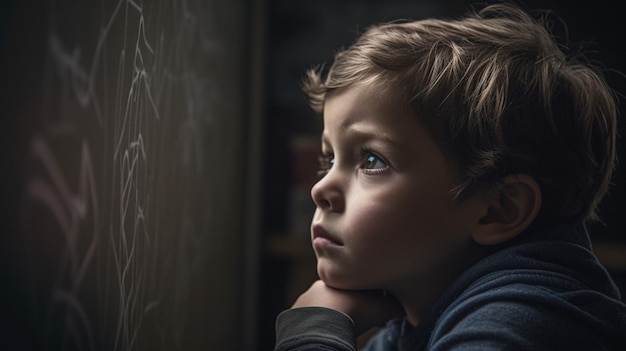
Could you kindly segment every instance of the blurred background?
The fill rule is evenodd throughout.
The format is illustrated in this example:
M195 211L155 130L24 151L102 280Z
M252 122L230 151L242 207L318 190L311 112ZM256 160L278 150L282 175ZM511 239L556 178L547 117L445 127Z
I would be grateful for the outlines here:
M309 223L314 207L308 192L316 177L321 121L309 109L299 86L305 70L331 61L335 51L350 44L359 33L372 24L401 18L456 17L480 2L459 1L289 0L175 1L10 1L1 4L0 79L1 92L2 232L0 239L0 349L15 350L273 350L275 319L316 277L314 256L309 243ZM578 3L555 1L521 1L527 9L551 9L565 24L554 22L554 31L571 42L584 44L589 57L606 69L607 78L624 104L626 60L622 49L625 29L617 3L606 0ZM626 289L626 221L624 169L620 165L614 177L614 186L600 208L604 223L592 225L594 248L622 289ZM618 153L624 156L624 140L620 138Z

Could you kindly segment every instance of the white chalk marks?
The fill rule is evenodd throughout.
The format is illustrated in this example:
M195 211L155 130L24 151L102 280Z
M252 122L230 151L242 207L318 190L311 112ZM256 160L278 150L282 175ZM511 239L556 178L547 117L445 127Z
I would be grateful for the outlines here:
M205 61L215 47L205 27L210 21L205 10L201 21L189 1L171 1L142 4L131 0L105 1L88 5L78 1L50 4L50 24L44 82L44 106L39 130L32 137L27 185L24 192L22 220L29 243L35 316L41 319L42 349L85 350L182 349L192 275L197 274L205 243L203 236L211 225L211 216L192 209L207 196L207 191L193 187L201 180L210 185L211 177L204 172L211 127L211 102L220 94L207 94L213 84ZM72 12L86 17L71 17Z

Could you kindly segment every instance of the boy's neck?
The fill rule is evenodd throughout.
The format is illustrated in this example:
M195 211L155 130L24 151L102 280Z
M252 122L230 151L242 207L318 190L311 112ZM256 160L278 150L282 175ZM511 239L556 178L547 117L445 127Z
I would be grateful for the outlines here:
M411 282L397 286L388 290L400 303L404 307L408 322L413 326L417 326L420 320L429 310L435 302L438 297L447 289L458 276L473 265L498 249L494 247L481 245L471 242L466 248L463 253L456 256L457 260L445 263L445 269L429 272L429 274L415 279Z

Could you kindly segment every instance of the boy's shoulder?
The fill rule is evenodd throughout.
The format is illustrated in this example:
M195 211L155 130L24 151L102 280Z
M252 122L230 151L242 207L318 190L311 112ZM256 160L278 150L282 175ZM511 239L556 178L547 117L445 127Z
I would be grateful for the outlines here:
M467 270L457 281L466 293L472 293L473 289L486 290L500 289L505 286L525 286L532 287L543 286L554 291L587 290L597 291L610 297L620 299L619 292L610 275L595 255L592 249L591 241L585 224L581 221L576 221L556 225L540 230L530 230L520 235Z
M620 294L610 276L593 254L585 227L580 223L571 223L532 233L481 261L463 274L443 296L435 307L440 313L431 321L433 330L430 342L440 342L454 340L480 339L501 342L500 346L513 345L520 342L533 349L601 350L613 345L619 345L626 350L626 305L620 301Z

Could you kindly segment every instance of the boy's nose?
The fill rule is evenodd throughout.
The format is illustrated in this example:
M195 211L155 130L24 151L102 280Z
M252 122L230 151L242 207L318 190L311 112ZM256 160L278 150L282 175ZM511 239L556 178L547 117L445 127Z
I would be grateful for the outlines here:
M345 200L338 178L331 175L332 172L327 174L314 185L311 190L311 196L318 209L335 212L340 212L344 210Z

